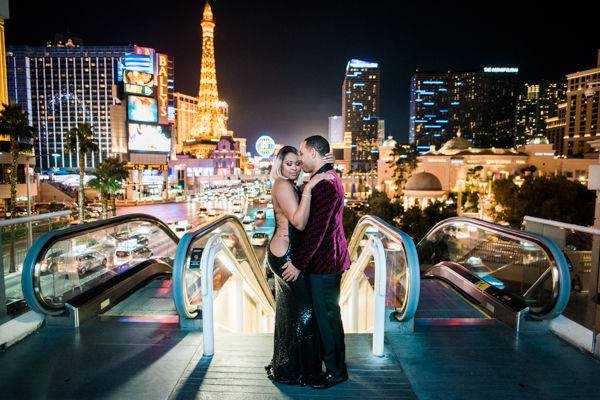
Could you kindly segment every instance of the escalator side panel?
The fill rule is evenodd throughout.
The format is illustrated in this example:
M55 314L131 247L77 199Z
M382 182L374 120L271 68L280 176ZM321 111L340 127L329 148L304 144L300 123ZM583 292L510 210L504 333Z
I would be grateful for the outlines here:
M118 303L134 291L159 276L164 275L169 275L172 270L171 266L163 262L155 260L149 260L136 267L132 274L116 276L114 280L107 281L104 290L100 290L96 291L92 294L85 292L79 296L75 297L71 302L66 305L67 314L63 315L50 317L48 321L52 325L64 325L78 327L80 323L107 311Z

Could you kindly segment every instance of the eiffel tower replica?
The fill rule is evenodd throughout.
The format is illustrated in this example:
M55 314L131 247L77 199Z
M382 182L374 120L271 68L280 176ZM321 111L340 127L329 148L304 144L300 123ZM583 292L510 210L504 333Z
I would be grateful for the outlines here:
M214 49L214 35L215 23L210 5L207 0L204 9L201 23L202 31L202 52L197 113L192 127L183 148L184 153L188 153L200 158L208 158L215 147L215 142L219 141L223 136L232 136L232 132L227 131L228 107L226 102L219 100Z

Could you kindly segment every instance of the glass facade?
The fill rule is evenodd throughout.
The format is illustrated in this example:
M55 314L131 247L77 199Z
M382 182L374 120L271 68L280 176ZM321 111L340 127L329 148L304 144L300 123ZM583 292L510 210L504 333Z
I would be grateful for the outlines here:
M359 60L350 60L347 65L345 77L343 84L342 105L345 132L350 132L352 139L352 170L369 171L376 168L378 156L378 122L380 118L380 101L379 97L380 85L380 70L378 64Z
M419 152L423 153L428 151L433 144L438 148L445 142L453 137L455 132L449 129L450 117L455 114L449 110L454 108L452 101L452 77L448 74L416 73L411 79L410 102L409 140L416 145Z
M437 147L454 136L459 129L463 137L475 146L481 148L498 147L505 148L514 146L515 113L518 85L516 68L487 68L482 72L416 73L411 79L409 136L410 142L416 144L421 153L428 151L432 144Z

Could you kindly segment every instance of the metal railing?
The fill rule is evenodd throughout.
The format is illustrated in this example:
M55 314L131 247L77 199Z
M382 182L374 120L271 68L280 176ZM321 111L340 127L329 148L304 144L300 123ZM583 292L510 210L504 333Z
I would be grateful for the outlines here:
M219 304L220 310L232 305L233 309L229 324L220 324L224 329L239 332L249 329L253 331L269 331L274 317L275 301L251 244L243 227L238 218L233 216L225 216L184 235L179 243L174 261L173 278L173 296L182 327L198 327L197 320L202 320L204 355L212 355L214 351L215 316L214 311L216 296L225 290L229 282L233 282L229 292L234 298ZM244 314L244 299L246 295L254 300L255 318L247 318ZM219 286L215 291L214 282L217 278ZM218 316L223 317L224 312Z
M534 232L551 238L563 251L572 265L569 301L563 315L571 321L588 330L589 334L578 335L574 333L582 330L565 320L557 321L562 323L550 327L559 330L558 334L571 341L575 340L578 345L598 354L599 327L598 298L598 289L600 270L600 229L550 220L525 215L524 222L524 229L529 232Z
M27 310L24 300L21 285L21 277L22 265L27 253L35 239L44 233L67 226L71 212L67 210L12 219L0 220L0 323L19 315Z
M351 268L345 274L341 284L340 305L348 304L346 314L350 330L354 332L368 331L371 325L368 321L372 318L373 346L373 353L378 356L383 355L385 324L388 313L386 309L391 310L395 318L401 322L407 322L413 319L418 305L420 288L420 279L419 262L415 245L410 236L375 216L367 215L360 219L355 228L349 244L349 251L352 261ZM367 307L369 292L374 296L373 309ZM362 330L359 326L360 318L364 321Z

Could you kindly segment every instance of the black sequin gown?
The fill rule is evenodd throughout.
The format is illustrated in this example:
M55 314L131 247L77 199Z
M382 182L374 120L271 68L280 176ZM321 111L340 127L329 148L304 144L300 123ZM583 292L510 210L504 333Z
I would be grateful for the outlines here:
M319 348L319 334L314 315L308 278L302 272L295 282L287 282L282 279L283 265L291 259L291 254L298 245L299 233L292 225L288 224L289 245L285 254L281 257L276 256L271 252L269 243L267 255L270 269L273 271L275 279L276 303L276 309L274 333L274 350L271 362L266 368L269 378L275 382L290 384L307 384L321 373L321 362ZM277 212L274 216L277 220ZM277 231L272 236L276 236Z

